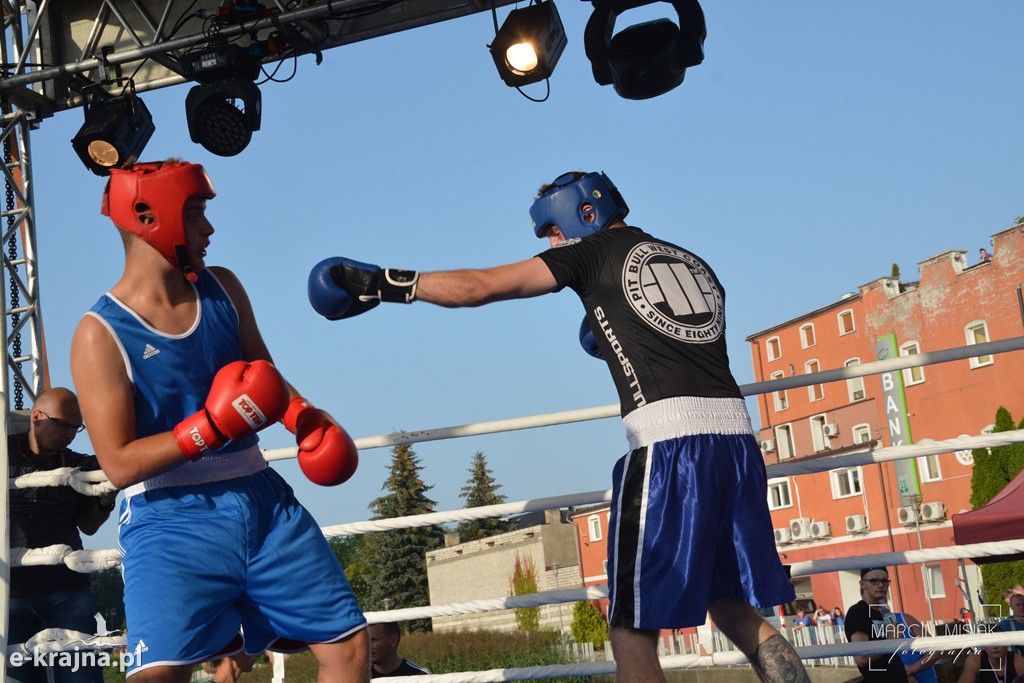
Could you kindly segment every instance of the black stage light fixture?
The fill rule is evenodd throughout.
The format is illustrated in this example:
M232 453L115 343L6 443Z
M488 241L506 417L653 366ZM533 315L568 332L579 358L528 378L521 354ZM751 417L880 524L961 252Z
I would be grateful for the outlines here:
M120 168L137 159L156 129L151 115L144 103L133 92L111 98L105 93L98 95L87 95L84 103L85 122L72 140L72 146L87 168L97 175L108 176L112 168Z
M246 53L236 45L218 43L187 54L181 59L187 76L200 83L190 90L186 98L186 114L189 133L192 140L214 154L227 157L237 155L249 144L253 132L261 128L261 94L254 82L260 71L259 59Z
M511 11L496 36L489 48L501 78L509 87L518 87L538 82L550 77L567 43L566 35L554 2L543 0L527 7Z
M586 53L591 62L595 81L601 85L614 84L614 88L621 97L628 99L646 99L663 94L680 85L684 80L686 68L701 64L704 57L703 44L706 37L706 26L703 12L698 0L671 0L679 19L678 26L668 19L660 19L631 26L613 36L615 22L618 15L627 10L651 4L651 0L592 0L595 9L586 26L584 40Z

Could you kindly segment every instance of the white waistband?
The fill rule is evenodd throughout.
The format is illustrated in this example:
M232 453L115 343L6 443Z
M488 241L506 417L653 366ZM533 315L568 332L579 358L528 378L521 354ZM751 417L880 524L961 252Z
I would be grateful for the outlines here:
M173 469L123 489L127 498L146 491L173 486L198 484L216 482L257 473L269 467L260 448L256 444L238 451L213 453L193 462L186 462Z
M664 399L638 408L622 418L631 450L652 444L678 437L705 434L754 434L744 399L738 398L712 398L683 396Z

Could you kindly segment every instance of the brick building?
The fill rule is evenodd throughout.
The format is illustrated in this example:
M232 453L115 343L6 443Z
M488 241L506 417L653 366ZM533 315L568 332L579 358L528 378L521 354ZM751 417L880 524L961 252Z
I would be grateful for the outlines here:
M902 356L1021 336L1023 306L1020 292L1024 276L1024 223L993 235L992 260L969 265L966 251L947 251L920 261L918 282L902 282L893 276L874 280L828 305L748 336L756 378L760 381L865 363L897 354ZM998 407L1005 406L1019 420L1024 409L1024 389L1018 379L1024 369L1024 353L980 357L762 395L757 398L762 448L768 465L789 459L837 454L874 440L885 446L974 435L990 430ZM950 515L968 510L973 459L969 451L769 480L769 499L779 550L785 562L954 545ZM977 568L950 560L898 568L893 586L892 602L921 619L952 620L965 604L962 588L975 592ZM826 607L847 607L859 599L857 572L839 572L795 580L798 593Z

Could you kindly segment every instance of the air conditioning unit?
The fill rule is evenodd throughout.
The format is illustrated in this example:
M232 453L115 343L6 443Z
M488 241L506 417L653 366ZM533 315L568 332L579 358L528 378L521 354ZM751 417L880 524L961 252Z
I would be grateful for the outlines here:
M760 442L760 446L762 451L767 452L773 452L776 448L775 443L775 439L768 439Z
M826 539L831 537L830 523L827 521L816 521L811 524L811 536L816 539Z
M868 521L866 515L851 515L846 517L846 526L848 533L857 534L867 533L869 529Z
M834 438L839 436L839 428L837 424L831 423L827 423L823 425L823 432L824 436L830 438Z
M774 531L775 541L776 545L784 545L792 542L791 532L789 528L776 528Z
M812 538L811 533L811 520L808 518L795 518L790 521L790 534L793 541L798 541L809 540Z
M918 517L916 508L912 506L905 506L898 508L897 515L899 523L906 525L912 525L918 522Z
M946 513L945 505L939 501L934 502L923 503L921 507L921 517L922 521L937 521L945 519Z

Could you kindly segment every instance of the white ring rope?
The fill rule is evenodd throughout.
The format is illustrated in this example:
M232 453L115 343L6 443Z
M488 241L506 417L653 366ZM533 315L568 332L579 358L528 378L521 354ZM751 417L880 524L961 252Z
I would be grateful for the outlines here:
M839 467L850 467L964 450L973 450L983 448L989 448L1024 442L1024 430L1012 430L996 433L960 437L942 440L923 439L917 443L857 451L816 458L801 459L774 464L766 468L771 477L789 476L827 471Z
M122 635L95 635L67 629L49 628L37 633L22 644L9 644L7 649L8 657L14 652L46 654L52 652L66 652L76 650L104 650L126 646L126 638Z
M105 570L119 565L121 560L121 552L117 549L89 550L73 550L67 545L58 544L40 548L11 548L10 567L19 567L43 566L64 564L74 571L81 573L91 573Z
M584 600L596 600L608 597L608 588L605 584L581 588L563 589L513 596L477 600L438 606L417 607L364 613L369 623L377 623L412 620L432 617L487 613L509 609L515 609L573 602Z
M545 510L566 507L573 507L611 501L611 489L601 491L597 491L493 505L467 508L416 515L366 521L322 527L325 537L330 538L390 530L421 527L459 521L467 521L499 517L526 512Z
M82 472L79 468L66 467L29 473L10 480L9 487L13 489L58 486L68 486L81 494L94 497L116 490L101 470Z
M821 659L858 656L885 653L893 654L900 651L925 652L933 651L966 654L974 648L989 645L1024 645L1024 632L993 633L984 632L979 634L915 638L903 640L895 639L807 646L794 648L801 659ZM496 683L515 680L531 680L575 676L612 675L616 674L616 662L605 661L468 672L409 677L394 677L396 681L431 683ZM748 665L749 661L742 652L735 650L706 655L675 655L659 658L662 670L685 669Z
M1024 553L1024 538L1007 541L948 546L937 548L881 553L843 558L830 558L799 562L789 565L792 576L799 576L845 570L894 565L916 564L938 560L957 559L971 559L981 557L994 557Z

